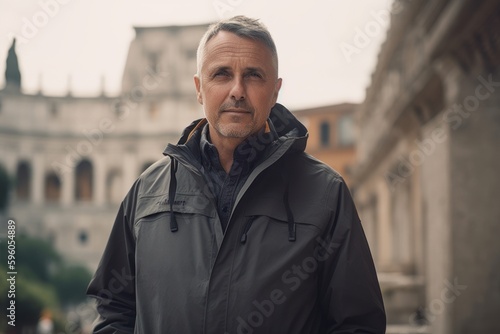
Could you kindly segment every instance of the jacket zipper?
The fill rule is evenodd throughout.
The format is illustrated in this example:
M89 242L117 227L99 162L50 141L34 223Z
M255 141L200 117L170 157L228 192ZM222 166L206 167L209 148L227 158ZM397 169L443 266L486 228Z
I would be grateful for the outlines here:
M243 232L241 236L240 241L243 244L245 244L248 238L247 236L248 232L251 227L253 222L256 218L256 216L251 216L249 220L246 223L244 227Z

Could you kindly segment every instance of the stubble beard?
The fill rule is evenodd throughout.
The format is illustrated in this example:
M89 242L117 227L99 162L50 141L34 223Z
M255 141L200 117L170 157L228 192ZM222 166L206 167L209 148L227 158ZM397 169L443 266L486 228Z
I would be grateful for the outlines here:
M253 119L248 123L244 123L244 121L240 119L240 120L233 119L231 123L227 124L221 121L220 115L215 124L214 128L221 136L229 138L245 138L251 135L253 130L255 126L255 122ZM237 115L235 118L239 118Z
M214 127L217 132L222 136L228 138L245 138L252 134L255 129L255 110L245 101L231 101L225 103L220 107L218 117L215 123ZM246 110L251 114L233 115L228 119L225 123L222 119L223 117L227 118L227 115L223 114L225 110L231 108L241 108ZM247 120L248 117L250 117L250 121Z

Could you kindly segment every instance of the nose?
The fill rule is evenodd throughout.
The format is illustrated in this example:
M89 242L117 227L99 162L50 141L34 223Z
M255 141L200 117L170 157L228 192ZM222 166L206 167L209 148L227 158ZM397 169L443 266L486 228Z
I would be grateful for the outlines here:
M237 101L242 100L244 100L246 96L244 83L243 80L235 78L230 92L231 99L233 99Z

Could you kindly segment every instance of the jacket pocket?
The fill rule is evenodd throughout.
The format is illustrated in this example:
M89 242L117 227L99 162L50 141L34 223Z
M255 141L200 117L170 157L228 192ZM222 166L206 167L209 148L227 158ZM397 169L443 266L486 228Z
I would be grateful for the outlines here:
M262 224L264 221L268 224L276 224L279 228L288 230L284 236L289 236L289 231L291 223L297 228L304 229L310 229L320 234L323 219L325 219L324 214L324 208L316 207L306 209L299 207L291 207L288 203L284 203L283 198L269 197L261 197L259 198L253 198L246 203L246 207L244 214L249 220L243 229L242 238L245 233L248 236L249 231L257 224ZM256 219L260 217L267 217L264 219Z
M166 217L162 220L166 223L171 224L174 218L176 224L181 224L184 222L194 222L207 221L216 217L216 213L214 207L210 203L208 198L201 195L185 194L177 193L171 207L168 195L165 194L153 196L144 195L139 198L136 211L134 226L134 236L136 240L142 224L153 223L160 217ZM198 217L204 217L204 219L196 218Z

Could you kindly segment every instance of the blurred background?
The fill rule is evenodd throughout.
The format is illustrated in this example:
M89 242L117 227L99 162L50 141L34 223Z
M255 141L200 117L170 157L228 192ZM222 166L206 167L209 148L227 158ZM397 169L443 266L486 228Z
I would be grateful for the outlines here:
M196 70L196 47L210 22L240 14L258 18L268 27L277 43L283 87L278 101L288 107L310 130L307 151L339 171L350 186L375 260L388 317L388 334L428 333L500 333L500 322L496 319L500 306L500 176L500 2L496 0L358 0L346 2L321 0L304 2L229 0L187 0L182 2L97 0L0 0L0 117L0 238L2 259L0 263L0 333L89 333L95 314L93 303L85 298L85 290L105 246L119 203L139 174L160 157L167 143L176 142L183 128L204 114L194 95L193 75ZM10 281L12 271L16 270L16 327L9 326ZM15 222L16 267L8 267L9 218Z

